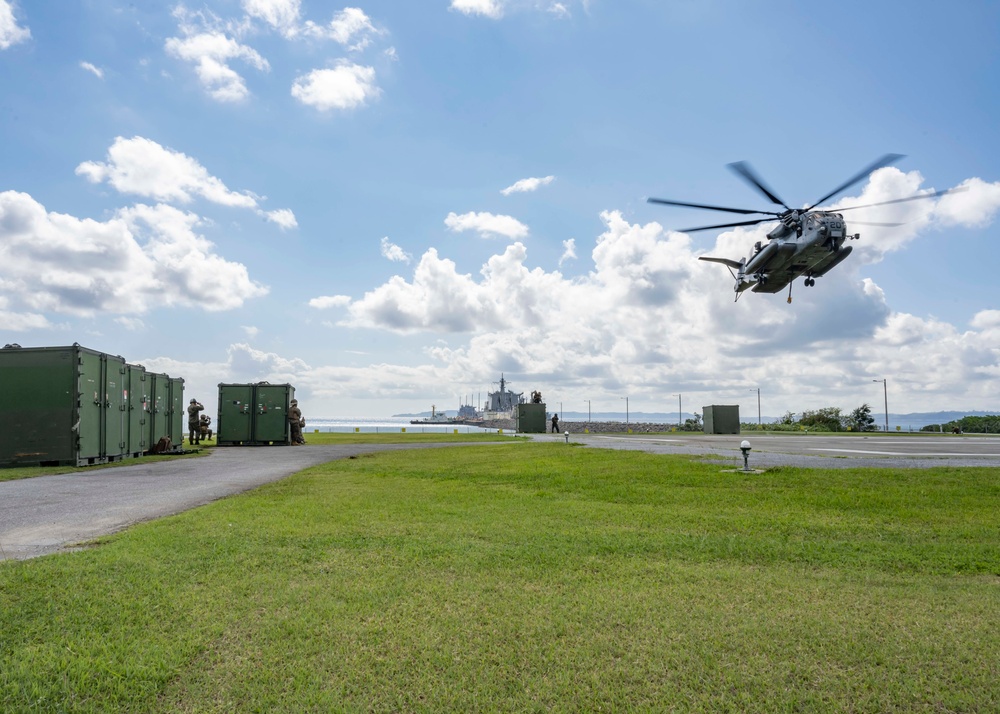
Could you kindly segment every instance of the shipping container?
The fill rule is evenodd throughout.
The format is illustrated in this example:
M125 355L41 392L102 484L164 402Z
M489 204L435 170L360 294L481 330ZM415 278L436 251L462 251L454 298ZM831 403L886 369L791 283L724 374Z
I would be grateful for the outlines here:
M67 347L24 348L10 347L0 350L0 466L33 465L89 465L120 459L124 457L123 434L125 414L122 408L124 360L74 344Z
M703 407L703 430L705 434L739 434L741 430L738 405L712 405Z
M516 430L520 433L546 433L546 405L543 403L524 403L517 405L516 415L517 419L516 424Z
M146 420L147 415L146 374L145 368L140 365L127 364L126 368L125 399L127 415L127 438L126 453L133 458L141 455L148 450Z
M218 414L216 424L216 445L289 445L291 441L287 413L294 395L294 388L289 384L274 385L264 382L256 384L219 384Z

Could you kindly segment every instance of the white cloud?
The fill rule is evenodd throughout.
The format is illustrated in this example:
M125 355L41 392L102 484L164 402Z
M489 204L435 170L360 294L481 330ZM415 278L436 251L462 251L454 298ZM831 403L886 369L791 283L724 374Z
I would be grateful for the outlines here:
M302 103L322 111L337 109L346 110L365 105L367 101L380 95L381 91L375 84L375 68L362 66L341 59L334 69L317 69L297 78L292 87L291 94Z
M293 212L289 209L279 209L266 212L260 212L265 216L267 220L277 225L284 230L286 230L298 227L297 221Z
M563 253L559 260L559 264L561 267L563 263L568 260L573 260L577 259L575 239L571 238L562 242L564 249Z
M119 192L133 194L157 200L188 204L198 197L225 206L255 209L261 215L285 229L298 226L293 213L288 208L265 212L258 208L258 197L249 193L232 191L218 178L210 174L197 160L182 153L162 146L156 142L142 137L125 138L117 136L106 155L106 162L86 161L77 166L76 173L95 183L106 181Z
M78 64L81 68L93 74L100 79L104 79L104 74L103 70L97 67L91 63L86 61L82 61Z
M316 309L329 309L335 307L342 307L351 303L351 297L344 295L335 295L333 296L321 296L310 300L308 305Z
M526 237L529 232L528 227L511 216L503 215L497 215L486 212L471 212L459 215L451 211L445 219L445 225L454 232L475 231L482 237L501 236L512 239L518 239Z
M300 0L243 0L243 10L251 17L262 20L272 27L278 30L287 37L291 38L297 35L301 4Z
M958 185L963 191L943 196L937 203L934 209L934 219L944 226L959 225L973 227L981 227L992 223L1000 209L1000 182L988 183L978 178L970 178Z
M390 242L388 237L383 237L380 242L380 250L383 257L395 262L404 262L408 263L412 260L412 256L408 253L404 251L401 247Z
M506 196L516 192L531 192L536 190L541 186L550 184L554 180L555 176L547 176L542 178L528 178L522 179L502 190L501 193Z
M569 17L571 14L567 6L559 2L553 2L548 8L548 12L559 17Z
M44 315L33 313L16 313L5 310L0 310L0 323L5 331L20 332L41 329L47 329L52 327L52 324L48 321Z
M13 12L13 7L9 0L0 0L0 50L4 50L16 44L27 40L31 35L29 28L25 27L19 26Z
M174 11L184 38L173 37L166 40L165 49L169 55L194 64L196 73L203 87L213 99L223 102L238 102L250 95L243 77L230 66L230 61L239 60L261 71L269 71L270 65L256 50L227 35L225 30L215 26L214 18L211 22L202 14L188 12L182 5Z
M258 335L260 331L258 327L252 326L241 326L241 328L250 338L254 338Z
M503 14L503 3L499 0L452 0L450 9L455 10L467 15L480 15L494 19L499 19Z
M54 312L85 316L106 313L137 316L155 307L172 306L197 307L211 312L241 307L247 300L267 294L268 288L252 280L243 264L228 261L215 253L213 244L195 231L199 217L162 204L154 206L139 205L120 210L105 222L49 212L28 194L8 191L0 193L0 293L22 310L39 313Z
M334 40L351 51L359 51L370 45L372 35L380 34L368 16L360 8L347 7L335 14L331 21L325 26L318 25L310 21L305 24L305 31L312 36Z

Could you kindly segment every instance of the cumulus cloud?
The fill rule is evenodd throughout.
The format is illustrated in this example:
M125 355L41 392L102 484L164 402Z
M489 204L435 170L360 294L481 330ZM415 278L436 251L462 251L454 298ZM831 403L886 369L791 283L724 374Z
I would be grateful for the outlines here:
M86 61L82 61L78 64L81 68L93 74L100 79L104 79L104 74L103 70L97 67L91 63Z
M252 338L256 337L259 333L259 329L255 326L241 326L241 328L248 336L248 337Z
M480 15L494 19L498 19L502 17L503 13L503 3L499 0L452 0L450 8L467 15Z
M412 259L411 255L403 250L400 246L394 244L389 241L388 237L383 237L380 242L380 249L382 256L392 261L409 263Z
M474 231L484 238L500 236L512 239L518 239L526 237L529 232L528 227L511 216L503 215L497 215L486 212L471 212L459 215L451 211L445 219L445 225L451 230L455 232Z
M248 16L261 20L290 38L298 34L301 0L243 0L243 8Z
M0 50L5 50L14 45L27 40L31 36L29 28L18 25L17 19L14 15L12 3L8 0L0 0Z
M542 178L528 178L522 179L502 190L501 193L506 196L518 192L531 192L536 190L541 186L548 185L553 181L555 177L550 175Z
M971 227L981 227L992 223L1000 209L1000 182L988 183L979 178L970 178L958 185L962 191L943 196L936 204L933 215L935 220L944 226L959 225Z
M559 264L561 267L563 263L568 260L573 260L577 259L575 239L571 238L562 242L564 250L559 260Z
M95 183L106 182L120 192L133 194L161 201L189 204L197 197L225 206L256 209L260 215L284 228L293 228L298 225L293 214L288 208L265 212L258 208L258 197L248 192L236 192L231 190L218 178L210 174L197 160L182 153L162 146L156 142L142 137L127 139L118 136L106 154L106 162L86 161L77 166L76 173Z
M225 29L211 26L218 23L213 19L209 21L204 14L188 12L182 5L174 11L183 37L171 37L165 41L165 50L169 55L194 65L196 73L204 89L213 99L223 102L239 102L249 95L244 78L230 65L232 61L241 61L260 71L269 71L270 65L257 51L229 36Z
M331 21L326 26L318 25L310 21L305 24L305 31L312 36L330 39L344 46L351 51L359 51L367 47L371 42L372 35L381 34L361 8L347 7L335 14Z
M297 78L294 83L291 92L292 96L304 104L325 112L336 109L348 110L363 106L370 100L378 97L381 91L375 84L375 68L358 65L341 59L333 69L317 69Z
M182 306L214 311L232 309L268 292L268 288L250 279L246 267L218 256L212 243L195 231L200 218L167 205L138 205L120 210L110 219L104 222L51 212L27 194L7 190L0 194L0 294L23 310L36 313L55 312L84 316L102 313L136 315L160 306Z
M342 307L351 303L351 297L344 295L335 295L333 296L322 296L311 299L308 304L315 309L328 309L336 307Z

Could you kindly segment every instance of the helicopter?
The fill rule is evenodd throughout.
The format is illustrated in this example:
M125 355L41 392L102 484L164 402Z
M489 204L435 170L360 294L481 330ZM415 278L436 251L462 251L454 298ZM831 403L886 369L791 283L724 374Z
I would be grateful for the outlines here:
M803 275L806 287L813 287L817 278L823 276L846 259L854 248L845 242L860 239L860 234L849 234L847 225L842 215L844 211L937 197L963 189L950 189L877 203L841 208L834 211L814 210L818 206L858 183L876 170L890 165L905 157L899 154L886 154L805 209L792 209L771 190L745 161L728 164L728 168L752 186L773 203L782 207L784 211L769 211L717 206L649 197L646 202L749 215L763 213L765 217L745 221L682 229L685 233L758 224L775 221L779 224L767 234L768 244L758 241L749 256L738 260L700 255L698 259L722 264L729 269L735 281L736 301L748 288L757 293L777 293L788 287L788 304L792 302L791 289L795 279ZM866 223L854 220L855 224L889 227L902 225L898 223Z

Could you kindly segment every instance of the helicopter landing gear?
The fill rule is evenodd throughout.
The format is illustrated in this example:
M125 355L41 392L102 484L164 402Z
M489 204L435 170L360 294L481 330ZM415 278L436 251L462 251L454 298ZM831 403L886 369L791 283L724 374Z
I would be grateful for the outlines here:
M807 277L804 281L804 285L808 287L816 286L815 285L815 279L811 277Z

